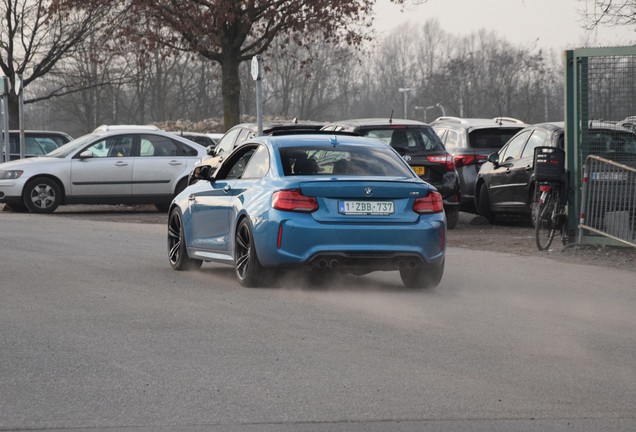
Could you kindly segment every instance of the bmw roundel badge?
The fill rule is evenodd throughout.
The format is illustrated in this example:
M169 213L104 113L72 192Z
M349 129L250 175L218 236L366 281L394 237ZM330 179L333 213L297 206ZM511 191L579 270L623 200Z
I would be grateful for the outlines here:
M373 192L373 189L370 187L366 187L364 190L364 194L367 196L371 196Z

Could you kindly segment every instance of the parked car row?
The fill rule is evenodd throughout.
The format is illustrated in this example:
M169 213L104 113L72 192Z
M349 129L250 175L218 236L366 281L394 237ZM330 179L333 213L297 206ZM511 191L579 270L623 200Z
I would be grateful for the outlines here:
M59 204L79 202L114 203L153 203L165 210L170 199L187 185L197 181L191 176L195 166L206 165L215 168L236 148L248 142L257 135L257 124L243 123L233 127L213 145L210 136L188 132L166 133L153 126L104 126L79 139L83 144L66 147L71 138L62 132L25 131L26 157L39 159L30 162L16 161L15 167L0 165L0 201L15 209L42 212L53 211ZM381 141L398 152L420 178L434 186L442 194L448 229L456 227L459 209L479 213L492 222L498 214L531 215L535 200L535 186L532 163L533 150L538 146L564 147L564 122L528 125L514 118L461 118L444 116L436 119L429 125L417 121L396 119L356 119L331 122L293 121L268 122L263 125L263 134L273 136L314 133L359 135ZM629 163L636 158L636 135L619 124L591 122L587 131L587 144L591 152L620 162ZM172 158L163 174L147 174L152 161L160 161L159 156ZM155 148L149 139L137 138L141 132L151 136L162 134L164 140L175 143L170 150L164 145ZM17 131L11 131L10 139L12 160L19 157L19 136ZM81 171L90 165L101 166L94 174L98 179L89 182ZM123 151L113 152L111 146L118 138L128 142ZM47 178L49 183L36 186L32 181L34 177ZM61 168L60 158L69 158L68 168ZM199 144L191 140L198 137L206 139ZM108 141L101 134L112 134ZM85 150L90 150L91 157L86 157Z
M565 149L565 138L564 121L529 125L519 131L498 151L490 154L479 170L474 186L476 210L492 223L498 215L511 214L527 216L532 221L537 199L537 191L534 173L533 159L535 148L544 146ZM594 154L621 163L636 166L636 134L625 128L613 123L593 121L588 124L582 145L587 154Z

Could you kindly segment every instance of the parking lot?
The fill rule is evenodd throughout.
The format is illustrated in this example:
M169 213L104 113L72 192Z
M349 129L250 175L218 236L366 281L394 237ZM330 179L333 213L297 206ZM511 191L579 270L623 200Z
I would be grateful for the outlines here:
M121 430L396 431L634 430L633 397L636 380L633 373L634 295L632 272L553 260L530 250L533 243L528 226L482 226L470 218L449 233L448 268L439 287L426 291L404 289L396 272L342 277L322 289L302 285L298 279L285 280L278 288L242 289L228 266L205 264L199 272L173 272L167 261L164 214L142 209L64 209L51 215L0 213L0 247L7 252L1 261L0 350L3 360L0 370L0 430L116 429ZM498 241L524 252L492 252ZM514 236L494 237L506 231L518 233Z

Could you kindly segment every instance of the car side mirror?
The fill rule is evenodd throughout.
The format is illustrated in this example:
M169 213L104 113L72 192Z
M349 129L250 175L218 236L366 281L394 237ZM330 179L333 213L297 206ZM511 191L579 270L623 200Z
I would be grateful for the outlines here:
M202 165L194 168L192 176L193 179L198 180L211 180L213 179L212 175L213 173L211 167L208 165Z
M210 145L206 147L206 151L207 155L212 156L214 155L214 150L216 146L214 145Z
M499 165L499 155L496 151L488 155L487 161L491 163L496 167Z
M88 150L85 150L79 154L79 158L82 159L86 159L91 158L94 156L92 151Z

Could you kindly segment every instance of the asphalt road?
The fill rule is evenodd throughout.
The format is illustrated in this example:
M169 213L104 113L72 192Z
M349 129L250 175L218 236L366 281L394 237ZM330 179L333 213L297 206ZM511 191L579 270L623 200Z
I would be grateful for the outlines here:
M405 291L397 273L376 273L362 277L344 277L328 287L304 287L296 274L272 288L241 289L229 267L207 264L198 272L174 272L167 263L165 225L111 222L0 212L0 430L219 431L636 431L636 289L633 272L556 261L537 257L449 247L445 277L439 287L430 291Z

